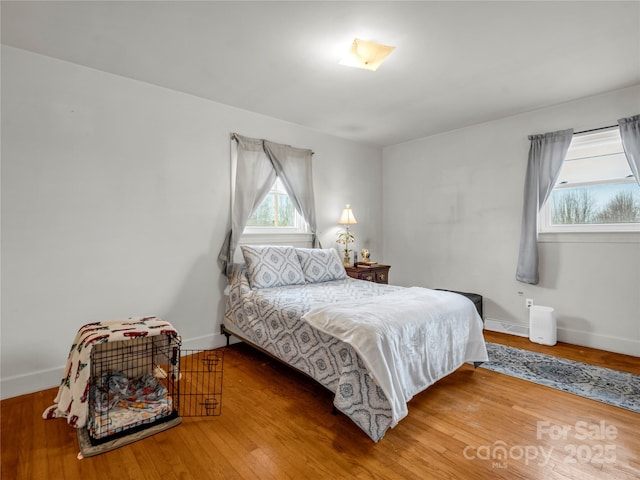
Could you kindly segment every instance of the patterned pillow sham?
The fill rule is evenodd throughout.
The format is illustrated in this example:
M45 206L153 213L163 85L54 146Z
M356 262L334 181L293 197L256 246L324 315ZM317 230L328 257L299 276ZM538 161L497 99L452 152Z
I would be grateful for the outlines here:
M272 246L241 246L242 253L248 269L248 276L251 287L255 289L268 288L289 285L300 285L305 283L304 275L296 252L294 247Z
M316 283L329 281L346 279L347 275L341 260L336 250L332 248L326 249L296 248L306 283Z

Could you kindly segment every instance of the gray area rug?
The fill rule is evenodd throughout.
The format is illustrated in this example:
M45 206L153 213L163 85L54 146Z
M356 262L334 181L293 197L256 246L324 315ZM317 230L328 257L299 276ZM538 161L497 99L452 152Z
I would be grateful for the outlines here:
M511 347L487 342L487 347L489 362L482 363L481 367L490 370L512 376L619 407L640 413L640 376L605 368Z

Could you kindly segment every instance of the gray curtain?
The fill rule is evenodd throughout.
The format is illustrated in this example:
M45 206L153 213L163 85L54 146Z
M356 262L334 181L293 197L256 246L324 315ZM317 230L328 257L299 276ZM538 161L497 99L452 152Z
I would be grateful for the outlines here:
M535 285L539 283L538 264L538 245L537 241L538 229L538 212L547 199L556 183L560 170L573 136L573 129L539 135L529 136L531 143L529 153L527 170L524 189L524 198L519 257L516 275L516 279L521 282Z
M312 173L312 151L307 149L301 149L268 141L264 141L265 151L271 160L272 164L294 204L295 208L308 224L312 235L312 247L317 247L317 231Z
M235 153L236 160L235 165L235 180L232 185L231 227L227 234L218 258L221 269L229 276L231 272L234 253L247 222L254 211L268 194L276 178L276 173L264 149L263 140L248 138L233 133L232 138L237 142L236 149L232 148L232 154Z
M235 153L235 178L232 185L231 227L226 236L218 257L218 261L223 272L230 276L233 264L233 256L248 220L255 210L268 194L277 176L279 176L296 209L309 224L313 238L313 246L316 247L316 222L311 163L312 151L278 144L264 140L245 137L237 134L232 134L232 139L236 141Z
M636 115L631 117L620 119L618 121L623 147L628 161L637 183L640 184L640 115Z

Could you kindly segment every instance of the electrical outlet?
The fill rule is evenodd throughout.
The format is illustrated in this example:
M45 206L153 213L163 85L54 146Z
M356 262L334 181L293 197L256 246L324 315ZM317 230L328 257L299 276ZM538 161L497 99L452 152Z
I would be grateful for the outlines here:
M531 308L529 307L533 306L533 299L526 299L525 304L527 308Z

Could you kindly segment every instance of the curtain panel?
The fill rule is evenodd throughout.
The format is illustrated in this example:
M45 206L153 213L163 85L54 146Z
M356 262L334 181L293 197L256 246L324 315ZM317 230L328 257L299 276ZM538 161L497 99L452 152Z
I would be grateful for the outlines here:
M312 171L312 150L302 149L274 143L266 140L264 144L266 154L270 159L275 170L292 200L297 211L306 220L312 235L312 247L317 247L317 231Z
M618 123L624 151L637 183L640 185L640 115L636 115L631 117L619 119Z
M538 135L528 136L531 142L524 188L523 207L519 256L516 275L516 279L521 282L535 285L539 283L538 262L538 213L550 194L555 184L573 136L573 129L565 130Z
M231 192L231 216L230 229L227 233L218 257L219 266L228 277L231 273L234 254L249 218L268 194L277 176L280 178L297 211L309 225L312 235L314 248L317 244L316 237L317 233L311 162L313 151L279 144L260 139L245 137L234 133L231 137L236 142L235 149L232 145L232 174L233 178Z
M276 174L267 155L264 151L263 140L254 139L233 134L231 138L237 142L234 149L232 145L232 174L236 174L231 186L231 216L230 229L227 234L218 258L222 271L230 276L234 253L248 220L257 207L264 199L269 192L276 178Z

